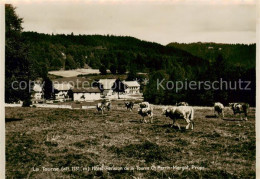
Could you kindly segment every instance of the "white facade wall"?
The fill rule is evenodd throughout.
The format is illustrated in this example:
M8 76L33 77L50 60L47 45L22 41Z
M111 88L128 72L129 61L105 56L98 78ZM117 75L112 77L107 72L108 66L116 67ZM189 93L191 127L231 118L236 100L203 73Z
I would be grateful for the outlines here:
M125 91L125 93L130 94L139 94L140 92L140 87L136 87L138 86L134 87L128 87Z
M101 98L101 93L73 93L73 97L74 101L81 101L96 100L100 100Z

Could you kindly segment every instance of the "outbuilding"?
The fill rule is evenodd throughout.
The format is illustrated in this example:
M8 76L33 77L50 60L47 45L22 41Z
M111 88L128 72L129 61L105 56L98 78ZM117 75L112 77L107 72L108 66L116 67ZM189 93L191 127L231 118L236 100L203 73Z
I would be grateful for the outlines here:
M99 88L95 87L90 87L86 88L78 88L72 89L73 95L73 100L76 101L87 101L100 100L101 98L101 90Z

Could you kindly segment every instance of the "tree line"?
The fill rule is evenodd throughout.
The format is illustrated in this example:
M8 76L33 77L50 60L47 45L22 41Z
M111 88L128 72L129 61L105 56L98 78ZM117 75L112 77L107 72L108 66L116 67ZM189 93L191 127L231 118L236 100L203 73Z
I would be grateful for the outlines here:
M247 68L243 66L237 66L231 65L225 60L220 53L213 62L209 64L208 68L204 71L194 75L194 72L191 76L186 72L189 70L183 70L182 68L176 69L172 69L171 73L163 70L153 72L149 74L149 82L144 90L144 96L145 100L149 101L156 104L175 104L178 102L185 101L192 105L199 105L212 106L216 102L220 102L226 105L231 102L248 102L251 106L255 106L256 91L256 73L255 68ZM187 84L203 82L204 85L207 81L211 86L206 88L203 84L201 88L182 87L182 89L176 90L176 82L174 88L166 88L168 81L177 82L182 82L183 85ZM214 83L219 84L216 89L212 84ZM163 83L160 83L159 88L158 87L158 81ZM161 84L164 88L160 87Z

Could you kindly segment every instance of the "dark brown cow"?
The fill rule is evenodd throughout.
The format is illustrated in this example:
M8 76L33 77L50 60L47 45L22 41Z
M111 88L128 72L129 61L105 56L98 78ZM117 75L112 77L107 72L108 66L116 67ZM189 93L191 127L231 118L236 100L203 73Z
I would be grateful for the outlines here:
M125 102L125 105L127 109L128 110L132 111L133 109L134 103L132 102Z

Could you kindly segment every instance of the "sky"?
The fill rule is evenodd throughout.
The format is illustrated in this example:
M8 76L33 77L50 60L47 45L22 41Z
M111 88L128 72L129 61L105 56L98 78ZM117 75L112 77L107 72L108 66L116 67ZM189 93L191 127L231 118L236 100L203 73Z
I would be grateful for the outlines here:
M34 31L42 33L59 33L70 34L72 31L75 35L80 34L91 34L131 36L148 41L156 42L165 45L171 42L187 43L194 42L240 43L256 43L256 4L254 0L163 0L159 1L153 0L127 0L123 1L119 0L74 0L73 2L69 0L63 1L59 0L53 1L33 1L27 0L22 3L14 2L17 14L24 19L23 27L25 31Z

